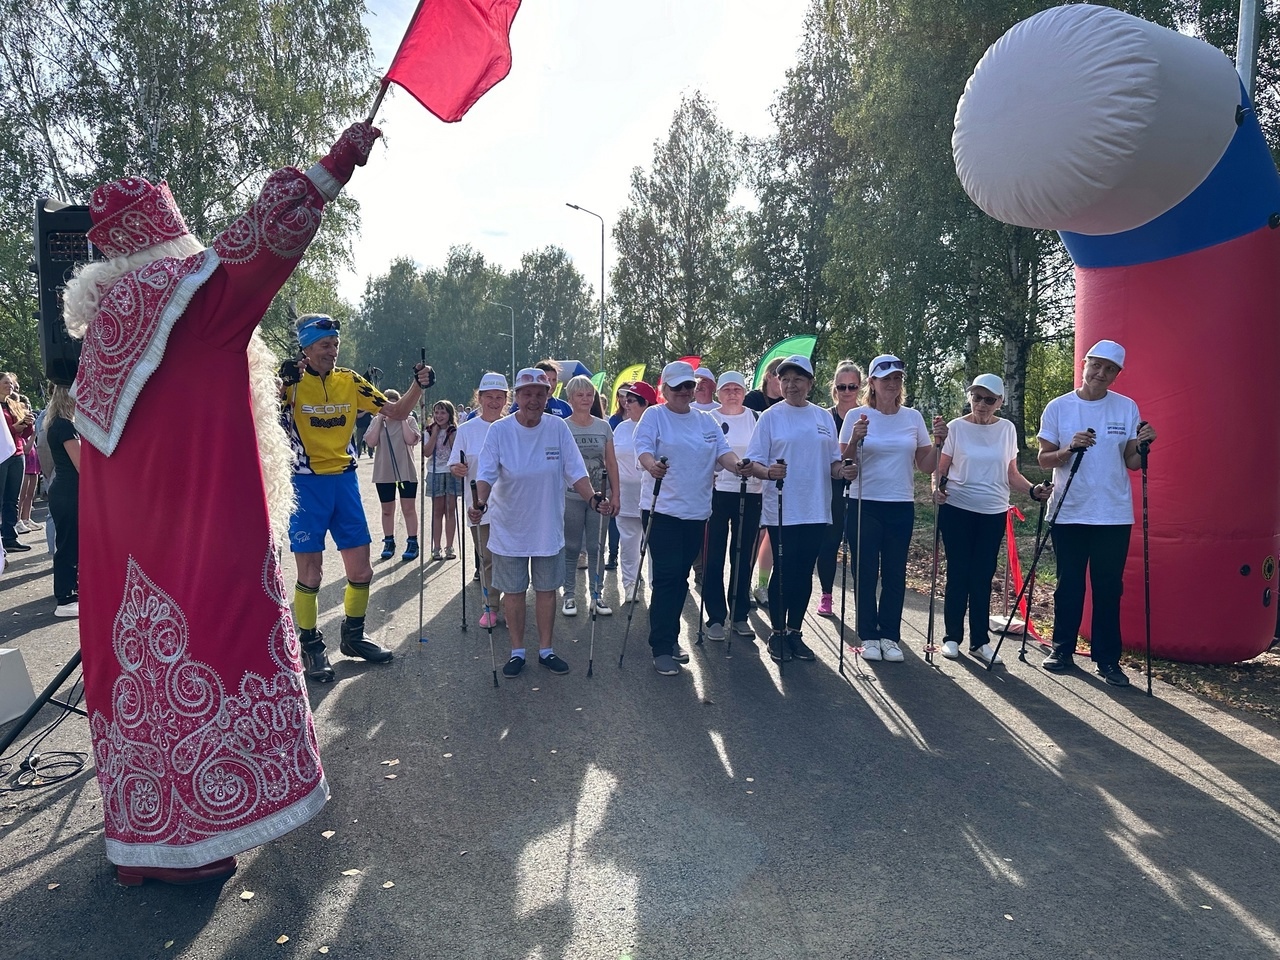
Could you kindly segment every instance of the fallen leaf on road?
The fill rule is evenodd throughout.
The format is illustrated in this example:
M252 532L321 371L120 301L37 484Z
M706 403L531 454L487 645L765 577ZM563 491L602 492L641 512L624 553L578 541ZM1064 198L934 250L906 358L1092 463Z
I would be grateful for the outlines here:
M255 895L255 893L251 891L243 891L240 896L240 899L247 901L253 899Z
M382 886L383 889L389 889L395 887L395 883L391 881L386 881Z
M275 942L278 944L283 944L288 942L290 938L286 935L280 935Z
M328 946L321 946L318 951L321 954L326 954L330 951Z
M51 891L59 888L60 884L55 882L56 883L48 883L47 889Z
M1212 907L1208 905L1200 905L1201 909L1208 910L1212 910Z
M445 753L444 752L443 757L447 759L453 757L453 753L449 752L451 753Z
M322 832L321 836L326 839L330 838L336 834L336 831L332 830L329 830Z
M1012 916L1008 914L1005 914L1004 917L1006 920L1010 921L1014 920Z
M746 782L750 783L754 782L754 778L752 777L746 777Z
M173 946L174 942L173 940L169 940L165 942L164 947L167 949Z
M391 759L382 761L380 765L392 766L399 765L400 761L399 759Z
M354 868L343 871L342 876L355 876L360 875L362 871L355 868Z
M397 774L389 774L384 777L384 779L389 780L393 780L397 778Z

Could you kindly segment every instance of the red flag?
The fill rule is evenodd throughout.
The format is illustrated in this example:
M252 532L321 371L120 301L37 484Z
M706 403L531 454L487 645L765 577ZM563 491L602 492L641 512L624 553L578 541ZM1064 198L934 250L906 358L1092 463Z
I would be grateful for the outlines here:
M512 64L509 33L521 0L422 0L383 81L400 85L444 122L457 122L493 86L507 76Z

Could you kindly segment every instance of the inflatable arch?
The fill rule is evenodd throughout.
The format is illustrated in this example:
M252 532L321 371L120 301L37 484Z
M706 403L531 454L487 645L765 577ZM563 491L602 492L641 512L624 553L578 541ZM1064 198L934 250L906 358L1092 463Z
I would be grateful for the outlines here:
M1099 338L1115 339L1127 348L1127 363L1115 389L1132 397L1159 432L1149 468L1152 648L1160 656L1190 662L1226 663L1251 658L1269 647L1277 621L1277 553L1280 546L1280 443L1275 419L1277 370L1280 365L1280 179L1233 65L1219 49L1107 7L1075 4L1046 10L1009 29L980 59L958 105L952 142L956 168L967 194L988 214L1011 225L1058 230L1076 266L1076 359ZM1142 546L1139 513L1126 569L1121 628L1127 648L1145 645ZM1140 508L1140 477L1134 474L1134 504Z

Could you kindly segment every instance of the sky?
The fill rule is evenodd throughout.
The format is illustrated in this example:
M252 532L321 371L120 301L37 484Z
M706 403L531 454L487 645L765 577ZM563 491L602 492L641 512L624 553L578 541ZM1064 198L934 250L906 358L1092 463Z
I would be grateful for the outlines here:
M612 227L627 200L632 168L650 166L655 141L665 138L682 95L699 90L716 105L720 122L734 133L759 136L771 133L770 107L796 57L809 0L648 0L636 4L613 0L524 0L512 28L513 67L507 78L488 92L459 123L443 124L404 91L392 86L376 119L386 138L347 189L361 204L362 228L351 273L339 279L340 293L357 304L369 277L385 273L393 259L407 255L423 266L444 264L450 246L468 245L505 270L517 268L522 255L554 244L564 249L597 292L601 268L599 220L564 206L572 202L602 215L606 228L606 271L613 268ZM416 0L371 0L367 22L379 75L386 70L416 6Z

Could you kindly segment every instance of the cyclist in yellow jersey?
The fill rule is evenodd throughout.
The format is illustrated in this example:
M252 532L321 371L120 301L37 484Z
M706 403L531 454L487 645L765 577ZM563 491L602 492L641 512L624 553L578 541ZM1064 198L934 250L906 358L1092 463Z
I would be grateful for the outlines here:
M319 591L326 534L331 533L342 558L347 579L340 647L341 653L379 663L391 660L393 653L363 633L372 576L370 549L371 539L356 479L355 418L359 411L379 412L390 419L403 420L412 412L424 388L434 384L434 373L428 365L415 364L415 379L399 400L391 403L371 383L352 370L335 366L340 345L340 323L321 313L299 316L296 327L303 359L282 364L281 418L293 445L295 457L293 479L298 504L290 523L290 544L299 574L294 597L294 612L307 676L322 683L335 679L317 623Z

